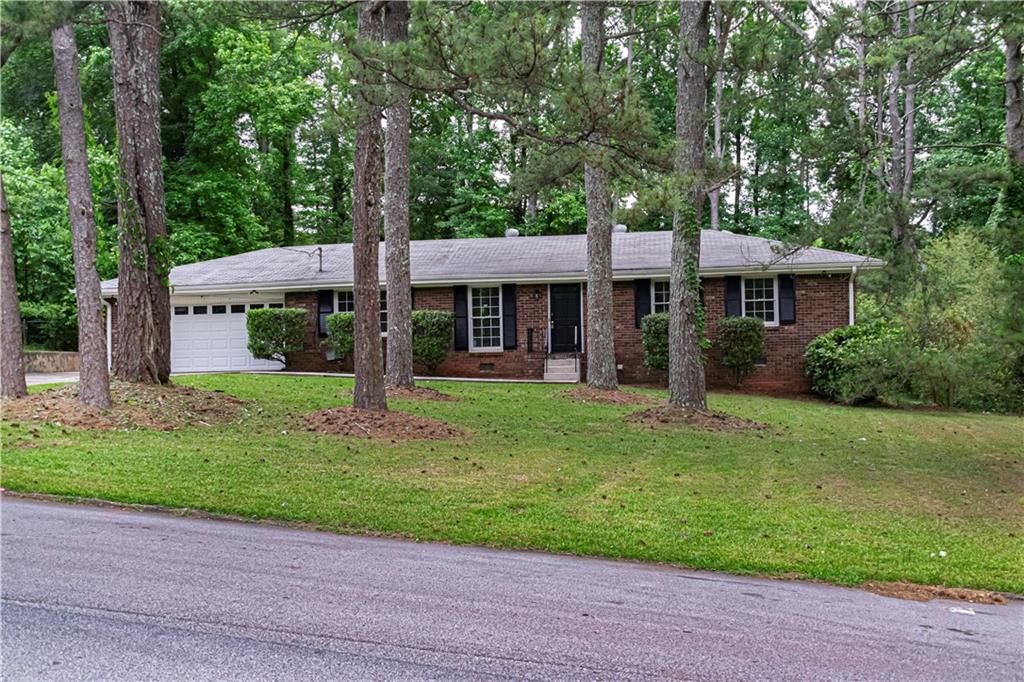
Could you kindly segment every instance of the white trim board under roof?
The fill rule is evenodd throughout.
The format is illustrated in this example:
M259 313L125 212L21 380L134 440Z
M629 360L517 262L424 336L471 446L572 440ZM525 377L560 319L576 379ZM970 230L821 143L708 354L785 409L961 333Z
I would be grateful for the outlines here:
M416 286L509 282L526 283L585 281L586 277L586 235L507 237L478 239L419 240L410 242L412 283ZM352 287L352 244L328 244L324 245L265 249L172 268L169 279L174 293L297 291ZM885 264L877 259L815 247L789 248L781 242L728 232L704 230L699 274L708 277L764 272L813 273L841 273L879 269ZM613 279L626 280L668 276L670 263L671 231L620 233L613 234ZM117 295L117 279L102 282L103 296ZM384 283L385 243L381 242L380 279Z

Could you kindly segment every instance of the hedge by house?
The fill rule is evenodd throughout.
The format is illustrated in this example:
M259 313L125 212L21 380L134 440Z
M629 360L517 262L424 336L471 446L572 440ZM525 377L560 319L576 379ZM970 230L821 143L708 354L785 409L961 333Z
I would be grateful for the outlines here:
M667 369L669 362L668 333L669 319L668 313L655 313L644 316L641 321L642 342L644 355L644 364L651 369Z
M307 311L303 308L262 308L248 311L246 319L249 352L256 358L276 361L286 363L288 354L302 350Z
M717 343L721 352L721 364L730 371L735 385L740 385L746 377L756 369L756 362L765 355L765 338L763 321L756 317L726 317L717 324Z
M412 349L414 362L421 364L431 373L443 362L451 346L454 323L454 316L451 312L435 310L412 310Z
M354 313L336 313L326 317L327 329L327 337L323 344L332 349L338 359L343 359L351 355L354 350Z

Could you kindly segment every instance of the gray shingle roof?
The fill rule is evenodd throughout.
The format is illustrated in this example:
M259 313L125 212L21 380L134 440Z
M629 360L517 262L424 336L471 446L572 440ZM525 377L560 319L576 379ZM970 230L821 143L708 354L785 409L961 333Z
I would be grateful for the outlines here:
M586 279L586 235L473 239L411 241L411 269L413 284L495 281L538 281ZM176 292L230 291L276 288L309 289L343 287L352 284L352 244L328 244L322 246L322 272L316 246L270 248L172 268L170 282ZM780 242L726 231L702 231L701 273L707 275L765 271L782 272L805 271L849 271L855 266L862 270L882 267L881 260L815 247L788 249ZM667 275L669 269L671 231L618 233L613 236L613 265L615 278ZM117 279L102 282L103 294L116 294ZM380 246L380 278L384 279L384 243Z

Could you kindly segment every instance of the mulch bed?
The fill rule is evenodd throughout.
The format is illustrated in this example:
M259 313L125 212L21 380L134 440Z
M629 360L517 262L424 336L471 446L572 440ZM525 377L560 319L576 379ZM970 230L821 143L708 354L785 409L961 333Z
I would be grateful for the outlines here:
M863 589L883 596L916 601L928 601L932 599L943 599L967 602L977 604L1005 604L1009 600L1000 593L983 590L923 585L901 582L876 582L872 581L862 585Z
M625 391L596 389L588 386L581 386L563 393L567 397L580 403L589 404L625 405L644 405L653 403L655 399L647 395Z
M363 410L350 407L341 407L320 411L307 416L304 421L307 430L341 436L349 436L396 441L405 440L448 440L463 436L462 431L444 422L417 415L393 411Z
M627 415L625 419L631 422L647 425L652 428L673 426L680 425L703 430L721 432L730 432L766 429L766 425L736 416L711 411L682 408L670 405L661 405L643 411Z
M66 427L94 430L105 430L147 428L166 431L189 426L210 426L230 423L240 420L248 414L247 403L225 393L205 391L186 386L172 385L153 385L111 381L112 406L108 411L83 406L77 402L78 387L76 383L30 395L26 397L2 401L3 421L15 424L21 421L44 422Z
M388 399L392 398L400 400L419 400L452 401L458 401L458 398L431 388L417 386L412 388L389 388L386 392Z

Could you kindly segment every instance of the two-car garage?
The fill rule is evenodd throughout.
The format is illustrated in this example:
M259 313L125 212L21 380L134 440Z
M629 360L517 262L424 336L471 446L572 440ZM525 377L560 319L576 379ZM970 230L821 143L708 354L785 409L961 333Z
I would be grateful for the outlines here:
M248 310L269 307L275 308L283 306L283 299L268 297L240 300L236 298L219 298L212 296L183 298L172 296L171 325L171 372L199 372L265 370L282 369L281 363L253 358L247 348L246 314Z

